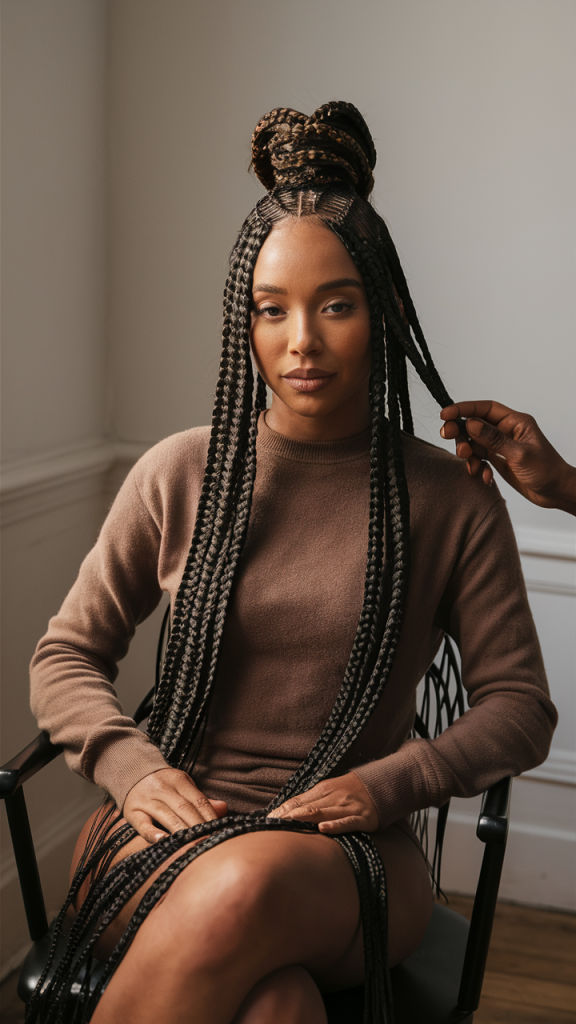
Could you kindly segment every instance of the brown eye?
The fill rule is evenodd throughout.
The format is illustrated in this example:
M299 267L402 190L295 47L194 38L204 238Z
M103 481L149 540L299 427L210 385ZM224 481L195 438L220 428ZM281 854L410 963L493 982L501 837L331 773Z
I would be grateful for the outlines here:
M280 307L276 306L268 306L257 309L255 312L257 316L262 316L265 314L273 318L277 318L278 316L282 315L283 311Z
M350 303L340 302L335 302L326 307L326 311L331 311L337 314L343 312L352 308L352 305Z

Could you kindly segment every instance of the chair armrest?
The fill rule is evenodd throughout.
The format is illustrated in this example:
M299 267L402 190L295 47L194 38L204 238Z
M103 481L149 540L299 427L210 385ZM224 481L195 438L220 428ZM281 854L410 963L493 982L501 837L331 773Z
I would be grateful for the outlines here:
M62 752L62 748L51 743L47 733L43 731L26 747L0 768L0 799L11 797L22 784L33 776Z
M477 827L477 836L483 843L493 843L505 846L508 833L511 789L512 777L507 777L492 785L485 793Z

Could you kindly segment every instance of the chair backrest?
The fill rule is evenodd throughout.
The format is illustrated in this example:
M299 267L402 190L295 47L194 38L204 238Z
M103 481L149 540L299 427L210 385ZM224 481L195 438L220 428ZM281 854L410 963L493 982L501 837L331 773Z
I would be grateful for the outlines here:
M432 664L426 673L421 685L421 698L420 707L416 714L412 734L412 738L435 739L465 711L465 693L462 682L458 657L450 639L446 634L441 653ZM410 823L419 838L430 866L433 884L438 896L442 894L441 883L442 852L450 801L446 801L437 811L433 848L430 856L432 845L430 838L430 813L429 808L412 814Z

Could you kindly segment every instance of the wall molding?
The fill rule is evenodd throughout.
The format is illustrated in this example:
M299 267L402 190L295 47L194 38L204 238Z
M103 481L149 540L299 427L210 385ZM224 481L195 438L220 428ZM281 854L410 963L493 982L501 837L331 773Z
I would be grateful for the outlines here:
M523 773L522 777L540 781L564 785L576 786L576 752L567 750L553 748L550 752L548 758L542 765Z
M576 561L576 532L572 530L563 530L538 527L529 527L513 524L518 547L521 555L544 558Z
M106 476L116 466L131 466L151 446L141 443L96 439L78 446L65 449L58 449L39 456L10 461L2 466L0 485L0 502L2 526L6 526L88 498L102 495Z
M0 489L0 502L3 511L16 501L23 499L31 500L44 492L55 490L107 472L117 463L133 464L154 442L135 442L102 438L96 438L77 446L58 449L39 455L6 462L2 466ZM525 526L519 524L513 526L521 555L542 558L576 561L576 534L574 530Z

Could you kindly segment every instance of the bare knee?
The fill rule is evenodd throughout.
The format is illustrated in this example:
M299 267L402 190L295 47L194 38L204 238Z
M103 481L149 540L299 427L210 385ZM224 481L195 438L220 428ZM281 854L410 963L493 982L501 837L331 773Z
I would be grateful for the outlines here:
M233 1024L298 1024L326 1024L327 1018L322 997L318 988L308 972L300 965L292 965L275 971L264 978L251 990L234 1019Z
M212 871L194 870L198 865L193 865L176 881L167 894L165 908L175 925L173 935L176 945L182 949L196 948L196 964L200 958L206 969L223 967L227 963L257 956L258 949L266 943L269 932L277 925L281 887L278 883L277 872L272 865L255 864L240 854L219 858Z

